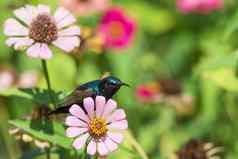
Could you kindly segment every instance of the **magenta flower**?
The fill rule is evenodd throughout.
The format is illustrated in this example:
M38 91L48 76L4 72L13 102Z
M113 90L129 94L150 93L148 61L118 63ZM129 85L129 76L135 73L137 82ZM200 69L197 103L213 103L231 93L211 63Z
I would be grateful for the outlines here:
M153 82L152 84L148 84L140 85L136 88L136 96L139 101L146 103L151 103L159 101L161 97L160 92L156 85Z
M50 15L50 8L45 5L40 5L36 6L26 5L26 6L18 9L13 12L17 18L17 20L13 18L7 19L4 25L4 33L8 38L6 42L7 46L13 46L17 50L23 48L28 47L27 51L27 55L33 58L50 59L52 56L52 52L49 48L49 45L52 44L66 52L70 52L71 51L80 44L79 36L80 32L80 27L73 25L76 21L75 17L69 12L63 8L58 8L53 16Z
M93 98L89 97L84 99L83 103L84 109L85 107L87 113L85 113L81 107L77 105L73 105L69 110L71 115L66 118L66 125L70 127L66 131L66 136L73 138L77 137L76 138L73 143L73 147L76 149L81 149L85 144L87 147L87 153L91 155L95 155L97 153L102 156L104 156L111 152L115 151L118 147L118 146L123 140L123 135L116 131L124 130L128 128L128 123L126 119L126 115L123 109L116 109L117 104L114 100L110 99L106 102L105 98L102 96L97 96L94 103ZM88 140L88 146L86 144Z
M112 48L122 48L126 46L132 41L135 31L136 25L134 20L129 17L124 13L122 9L118 8L112 8L106 12L102 18L98 29L101 34L103 38L105 43L105 47Z
M177 0L177 6L178 10L184 13L194 12L199 13L209 13L215 10L217 10L223 8L224 4L223 0Z
M109 0L61 0L61 2L62 6L63 6L70 10L74 13L80 16L84 16L89 15L93 13L102 11L106 10L109 6L110 4Z
M141 85L137 87L136 92L137 97L144 100L151 100L155 95L156 97L157 92L156 92L152 89L150 89L150 88L143 85Z

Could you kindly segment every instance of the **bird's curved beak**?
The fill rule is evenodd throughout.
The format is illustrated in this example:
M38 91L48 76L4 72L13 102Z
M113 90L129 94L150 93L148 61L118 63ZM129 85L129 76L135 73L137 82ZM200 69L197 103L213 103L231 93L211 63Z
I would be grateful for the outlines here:
M130 87L130 85L126 83L121 83L120 86L123 86Z

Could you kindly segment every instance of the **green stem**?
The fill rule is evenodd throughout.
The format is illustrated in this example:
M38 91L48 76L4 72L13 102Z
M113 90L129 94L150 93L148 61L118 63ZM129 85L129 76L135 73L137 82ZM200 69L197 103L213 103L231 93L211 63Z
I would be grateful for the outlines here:
M81 60L76 57L73 57L75 63L76 71L74 83L76 87L78 84L78 79L77 81L78 77L79 69L80 61L78 60Z
M125 135L127 139L131 144L136 151L140 157L140 158L145 159L149 159L149 158L144 150L141 146L137 141L129 130L128 129L125 133Z
M45 149L46 155L46 159L51 159L50 153L50 149L48 148Z
M48 89L48 93L52 103L54 106L54 108L56 108L56 104L53 96L52 93L53 92L51 87L49 75L48 71L47 62L44 60L42 60L42 65L44 74L47 84Z
M131 155L135 155L134 156L138 154L135 154L133 150L131 150L128 148L122 145L120 145L120 148L125 151L131 154Z

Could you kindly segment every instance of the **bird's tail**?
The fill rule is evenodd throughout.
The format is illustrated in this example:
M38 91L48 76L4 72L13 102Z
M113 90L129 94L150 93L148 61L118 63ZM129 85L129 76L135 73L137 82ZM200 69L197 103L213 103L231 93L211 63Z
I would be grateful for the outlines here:
M70 106L63 106L65 107L60 107L48 113L48 116L55 115L55 114L59 114L68 113L69 111Z

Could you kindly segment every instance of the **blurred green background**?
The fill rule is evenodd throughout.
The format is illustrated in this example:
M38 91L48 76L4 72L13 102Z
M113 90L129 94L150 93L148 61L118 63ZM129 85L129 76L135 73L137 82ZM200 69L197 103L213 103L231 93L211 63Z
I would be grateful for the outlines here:
M238 0L225 0L225 6L223 10L204 15L190 14L185 15L177 12L175 0L114 0L112 5L118 5L126 9L129 15L135 18L137 22L137 31L132 45L126 49L114 51L107 51L102 54L96 54L92 52L84 52L78 59L77 67L74 59L56 48L54 52L54 58L49 61L49 69L53 90L69 93L78 84L99 78L107 71L130 84L131 88L122 88L115 97L121 107L126 109L131 131L138 142L151 159L166 159L186 142L192 138L203 139L225 146L225 159L237 159L238 153L238 125L237 121L238 113L238 67L237 63L238 29ZM25 97L15 95L16 90L11 89L1 93L0 102L0 159L14 159L42 158L46 158L35 146L18 141L8 133L10 125L7 121L17 119L31 112L35 105ZM169 103L141 103L135 95L136 87L141 84L151 82L164 77L177 80L182 84L183 93L193 98L192 109L189 114L179 113L177 109ZM39 60L33 60L28 58L23 51L16 51L4 45L6 39L1 30L0 35L0 61L1 67L13 67L18 73L28 70L37 69L40 76L39 88L46 88ZM56 9L58 2L54 0L0 0L0 7L1 13L0 22L2 31L5 19L13 16L13 10L27 4L48 4ZM89 17L78 18L78 25L83 26L96 27L100 13ZM141 158L122 148L115 153L110 155L109 158L126 159ZM63 148L55 148L53 158L63 157L67 151ZM130 143L126 140L124 145L130 149ZM182 110L191 109L182 104Z

